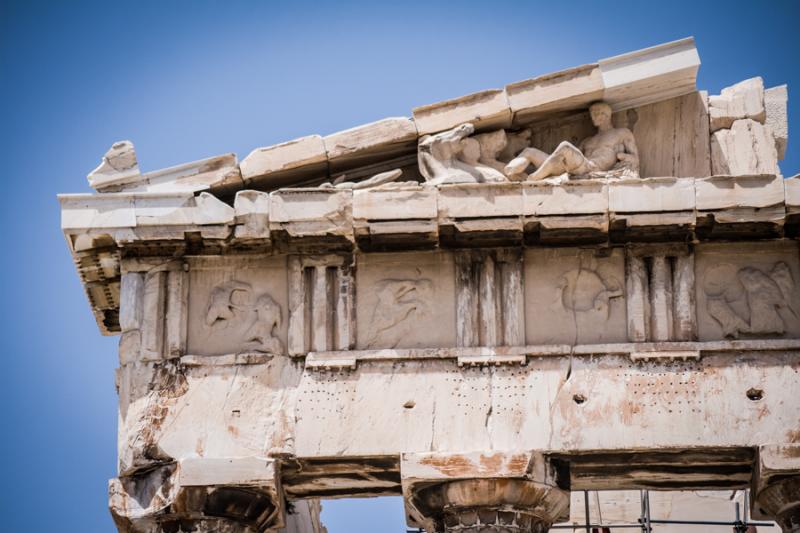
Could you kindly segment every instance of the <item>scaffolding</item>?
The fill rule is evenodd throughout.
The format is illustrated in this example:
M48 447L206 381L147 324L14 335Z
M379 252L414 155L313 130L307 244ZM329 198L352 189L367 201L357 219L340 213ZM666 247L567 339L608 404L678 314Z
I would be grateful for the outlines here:
M639 490L641 511L637 523L616 524L612 523L592 523L592 519L589 504L589 491L584 489L585 524L558 524L551 526L549 530L576 530L585 529L585 533L603 533L616 529L637 529L644 533L653 533L653 525L693 525L728 526L732 528L733 533L745 533L752 532L751 527L776 527L775 523L751 521L746 505L742 513L740 502L734 502L734 520L728 521L657 519L651 517L649 490ZM423 529L409 529L406 533L425 533ZM749 491L745 491L746 500Z

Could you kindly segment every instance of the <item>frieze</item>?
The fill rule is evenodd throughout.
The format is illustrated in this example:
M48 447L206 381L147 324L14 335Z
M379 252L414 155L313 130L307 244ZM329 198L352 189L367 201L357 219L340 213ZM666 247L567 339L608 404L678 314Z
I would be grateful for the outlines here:
M319 256L196 258L188 261L188 348L167 349L160 339L177 337L175 319L137 322L140 311L125 312L124 346L134 346L151 359L167 357L170 352L199 356L257 352L274 355L306 356L310 352L333 352L350 350L441 349L455 347L514 347L551 344L668 343L738 339L800 339L800 300L798 250L794 242L681 245L669 244L622 247L512 248L481 248L467 250ZM162 272L163 277L125 277L126 291L139 294L142 305L155 310L169 295L172 272Z

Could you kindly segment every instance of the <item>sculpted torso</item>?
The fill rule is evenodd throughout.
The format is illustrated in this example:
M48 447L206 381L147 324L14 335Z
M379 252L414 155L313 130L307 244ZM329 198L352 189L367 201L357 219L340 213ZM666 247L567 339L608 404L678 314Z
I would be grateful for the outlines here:
M513 176L517 179L537 180L565 173L572 175L583 175L599 172L618 171L638 175L639 160L637 148L632 131L625 128L614 128L611 121L612 111L607 103L599 102L590 106L590 113L593 124L598 128L598 133L584 140L578 148L566 141L560 143L554 151L549 154L533 147L525 149L505 167L504 171L507 176ZM536 171L529 175L523 174L529 165L536 166Z
M631 131L625 128L616 128L609 130L600 132L595 135L584 140L580 145L580 150L588 160L596 165L597 169L591 170L610 170L618 161L618 154L622 153L626 153L626 141L633 142L633 135Z

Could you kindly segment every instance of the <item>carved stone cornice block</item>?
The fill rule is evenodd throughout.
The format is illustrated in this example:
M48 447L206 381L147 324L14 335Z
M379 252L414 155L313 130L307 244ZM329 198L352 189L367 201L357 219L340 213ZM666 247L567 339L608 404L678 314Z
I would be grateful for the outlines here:
M501 89L491 89L453 99L414 108L412 114L420 136L450 129L464 123L473 123L478 130L483 131L511 127L512 113L505 90Z
M609 210L615 213L655 213L677 211L695 211L695 194L694 179L665 177L661 178L630 179L619 181L613 181L608 184Z
M694 43L694 38L683 39L601 60L598 62L602 76L604 88L603 100L608 102L617 111L689 93L695 90L695 79L701 62Z
M370 164L415 152L418 134L415 122L411 118L401 117L393 117L338 132L327 136L323 139L326 149L331 173L339 172L346 169Z
M236 194L234 202L235 221L236 225L234 232L234 238L251 241L255 240L266 243L270 241L269 213L270 207L270 198L268 193L250 190L243 190Z
M525 124L551 113L583 108L596 101L602 100L605 89L601 72L597 64L589 64L506 85L506 91L513 116L514 125Z
M440 219L445 220L476 218L515 217L523 213L522 204L522 183L503 183L501 184L476 184L446 185L439 188L438 193L438 210Z
M270 194L270 227L272 231L284 231L292 238L329 236L339 238L349 242L353 242L352 213L352 191L344 190L312 188L314 189L281 189Z
M438 214L437 207L438 190L434 188L424 187L412 183L401 188L387 189L370 189L353 191L353 219L361 222L395 220L435 220Z
M250 187L252 182L262 186L275 187L308 179L326 177L328 172L327 152L322 137L318 135L311 135L275 145L256 149L241 161L240 165L242 178L245 186Z
M588 214L600 214L607 213L609 209L608 186L606 182L601 180L576 180L557 185L545 182L526 182L522 183L523 199L522 213L526 216L581 215Z
M752 175L748 176L714 176L695 180L696 204L698 211L711 211L744 207L749 208L761 208L782 205L785 199L783 179L779 176L771 175Z

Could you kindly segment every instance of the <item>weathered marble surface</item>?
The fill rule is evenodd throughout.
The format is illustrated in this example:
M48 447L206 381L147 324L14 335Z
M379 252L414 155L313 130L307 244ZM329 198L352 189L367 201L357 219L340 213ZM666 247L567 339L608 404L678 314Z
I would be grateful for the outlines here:
M786 86L765 90L760 78L746 80L710 97L694 87L699 59L690 38L412 110L413 118L391 118L324 136L313 135L254 150L239 163L233 153L142 174L131 142L116 143L88 179L99 194L61 196L62 228L102 333L120 334L118 476L109 485L110 509L121 532L321 532L318 498L403 495L408 525L431 531L546 531L554 523L579 517L580 491L749 489L754 516L776 519L785 532L800 528L800 359L800 188L797 177L784 180L777 165L787 146ZM612 516L628 521L626 493L616 493ZM674 500L653 498L657 510Z

